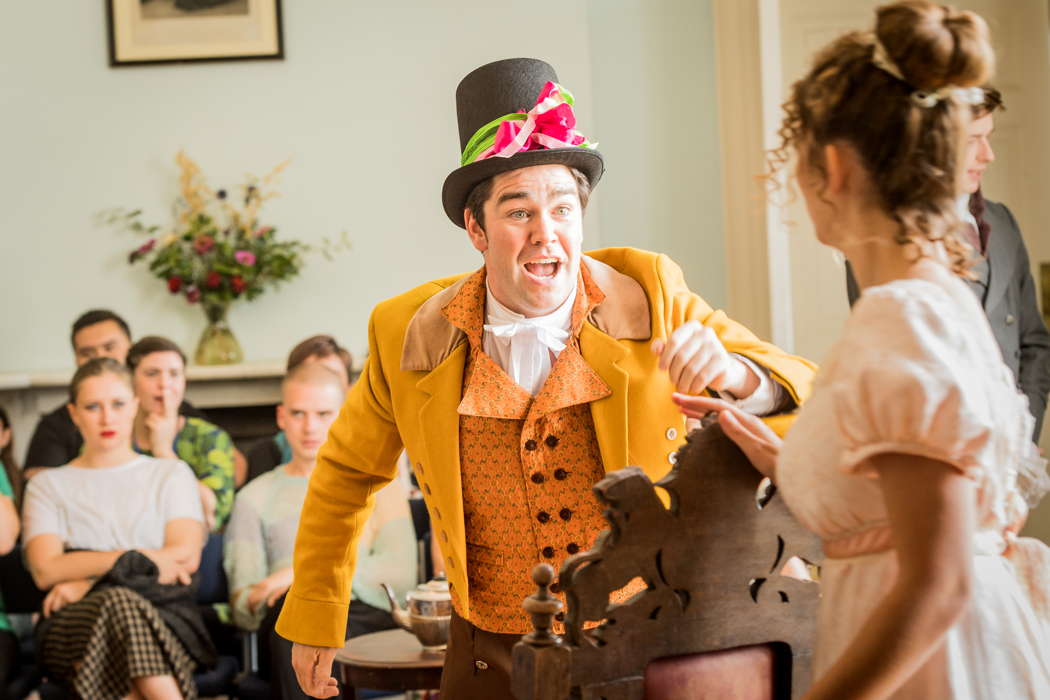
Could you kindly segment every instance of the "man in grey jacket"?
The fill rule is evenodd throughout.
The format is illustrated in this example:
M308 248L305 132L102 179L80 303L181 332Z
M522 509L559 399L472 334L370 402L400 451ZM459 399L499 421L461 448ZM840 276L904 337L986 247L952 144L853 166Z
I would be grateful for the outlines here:
M1035 285L1031 275L1028 255L1016 220L1005 205L984 199L980 189L983 172L995 158L989 139L994 127L994 111L1003 108L1002 96L995 88L986 87L984 102L976 107L969 131L964 179L965 193L960 200L960 217L963 222L963 235L980 256L972 271L978 277L968 283L981 301L1005 361L1016 377L1019 388L1028 398L1030 410L1035 418L1034 440L1038 442L1050 388L1050 335L1037 306ZM859 296L859 289L847 262L847 287L851 306Z

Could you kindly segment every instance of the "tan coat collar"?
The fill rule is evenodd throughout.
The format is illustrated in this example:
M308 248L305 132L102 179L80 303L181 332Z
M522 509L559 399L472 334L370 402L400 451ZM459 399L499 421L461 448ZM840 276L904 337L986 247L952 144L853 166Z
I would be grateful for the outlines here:
M617 340L646 340L651 336L649 306L645 292L639 283L608 265L584 254L581 269L584 286L596 304L586 319L599 330ZM483 271L466 276L433 296L421 305L411 320L406 331L400 365L403 371L432 371L460 344L467 341L467 335L449 321L444 312L447 306L458 304L457 299L461 292L478 293L478 289L484 290Z

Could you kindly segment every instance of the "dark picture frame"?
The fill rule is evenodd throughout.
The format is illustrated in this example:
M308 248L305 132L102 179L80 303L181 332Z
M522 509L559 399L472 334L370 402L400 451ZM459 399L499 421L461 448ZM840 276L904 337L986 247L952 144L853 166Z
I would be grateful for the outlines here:
M281 0L103 0L106 8L109 60L110 67L121 67L175 63L246 60L284 60L284 48Z

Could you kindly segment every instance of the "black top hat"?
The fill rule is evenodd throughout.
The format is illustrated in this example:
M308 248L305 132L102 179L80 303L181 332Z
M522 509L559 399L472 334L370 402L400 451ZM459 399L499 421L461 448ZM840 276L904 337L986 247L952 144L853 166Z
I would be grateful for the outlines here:
M487 64L469 73L460 83L456 92L457 112L461 153L479 129L502 116L532 108L547 82L557 82L556 73L550 65L540 60L527 58L504 59ZM592 148L566 147L523 151L508 157L491 157L462 166L449 174L444 183L442 197L445 212L455 225L465 227L463 212L467 198L475 186L488 178L504 172L537 165L560 164L576 168L585 174L593 190L605 170L602 155Z

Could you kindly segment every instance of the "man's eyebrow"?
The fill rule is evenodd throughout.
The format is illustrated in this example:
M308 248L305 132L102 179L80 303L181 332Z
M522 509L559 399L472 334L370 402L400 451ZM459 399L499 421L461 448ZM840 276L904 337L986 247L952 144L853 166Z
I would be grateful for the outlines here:
M563 185L553 187L550 191L550 195L555 196L578 195L578 191L575 186Z
M501 194L496 201L497 206L507 201L515 199L529 199L529 193L522 191L510 191Z

